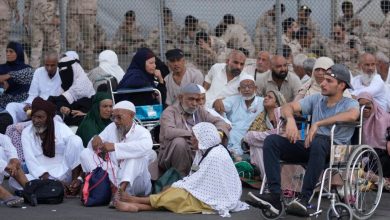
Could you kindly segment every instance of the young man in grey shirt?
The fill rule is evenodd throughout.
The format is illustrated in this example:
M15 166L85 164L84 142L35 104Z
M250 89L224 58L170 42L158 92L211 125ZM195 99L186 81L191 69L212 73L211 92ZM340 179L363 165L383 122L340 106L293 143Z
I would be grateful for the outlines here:
M288 103L282 107L282 114L287 120L285 137L277 135L271 135L266 138L264 144L264 162L266 175L270 193L257 196L251 195L258 207L269 206L271 212L275 214L279 214L282 208L281 199L281 193L280 160L291 162L307 162L307 167L303 182L301 194L299 198L291 203L296 207L296 212L301 215L309 215L308 208L310 208L309 199L321 174L325 167L327 159L329 158L331 145L330 138L330 134L331 126L337 122L352 122L357 120L359 116L359 105L356 100L349 98L343 97L344 90L348 88L353 89L350 82L350 77L349 70L344 65L336 64L327 70L324 76L324 80L321 84L321 94L316 94L305 98L299 101ZM299 139L299 134L293 114L299 112L305 115L312 115L312 120L310 129L304 141ZM354 132L354 127L339 127L335 129L334 138L335 144L348 144Z

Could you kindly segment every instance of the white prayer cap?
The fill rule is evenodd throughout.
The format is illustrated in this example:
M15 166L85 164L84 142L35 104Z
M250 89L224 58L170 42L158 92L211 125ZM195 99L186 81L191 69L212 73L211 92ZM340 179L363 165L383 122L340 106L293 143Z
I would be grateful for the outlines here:
M129 110L135 113L136 113L135 107L133 103L129 101L123 101L116 103L113 107L113 109L122 109Z
M198 84L197 85L200 90L201 94L205 94L206 92L205 88L202 86Z
M202 94L201 88L197 84L193 83L190 83L181 88L181 94Z
M246 73L242 73L240 76L239 81L241 82L245 80L250 80L254 82L255 82L254 78L255 77L251 75Z
M76 51L69 51L65 52L65 54L66 56L74 59L79 60L79 56Z

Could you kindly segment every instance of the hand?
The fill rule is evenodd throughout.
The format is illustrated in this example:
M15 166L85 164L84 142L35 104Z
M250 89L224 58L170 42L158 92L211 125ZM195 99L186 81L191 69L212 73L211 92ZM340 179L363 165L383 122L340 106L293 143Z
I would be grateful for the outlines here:
M71 109L67 107L63 106L60 108L60 112L65 115L69 115L71 113Z
M92 147L95 152L97 152L99 149L103 144L102 140L97 134L92 140Z
M24 112L27 112L27 110L31 110L32 109L30 104L26 104L23 109Z
M158 80L160 84L163 84L164 82L164 80L161 74L161 71L157 69L156 69L154 73L154 75Z
M71 110L71 115L74 117L80 116L84 116L87 114L83 112L78 110Z
M296 143L296 142L299 138L299 134L298 129L296 125L295 119L291 118L289 119L287 119L286 130L286 138L292 143Z
M12 159L11 159L4 170L9 173L10 176L14 177L17 173L21 166L20 161L18 159L14 158Z
M199 39L199 44L200 48L201 48L205 50L210 50L211 49L208 43L203 40L204 39Z
M317 123L315 123L310 126L310 129L305 140L305 145L304 143L305 148L309 148L309 147L313 140L317 132L318 128L318 127Z
M38 178L42 179L40 180L45 180L49 179L50 176L48 172L46 172Z
M213 108L220 114L223 114L225 112L224 105L222 99L218 99L216 100L215 100L213 104Z
M114 143L106 142L105 142L102 147L102 151L106 152L110 152L115 151L115 147Z

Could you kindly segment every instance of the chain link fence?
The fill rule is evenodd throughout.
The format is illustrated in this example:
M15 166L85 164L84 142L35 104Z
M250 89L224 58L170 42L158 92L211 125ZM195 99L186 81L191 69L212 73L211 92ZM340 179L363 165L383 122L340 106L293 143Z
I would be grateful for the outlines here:
M258 52L264 50L284 55L292 60L293 55L301 53L311 56L330 56L337 62L344 62L352 69L356 69L358 55L366 51L372 52L381 51L389 57L389 30L384 25L390 26L390 21L385 22L385 11L390 9L381 10L381 0L356 0L352 1L334 0L327 1L309 0L199 0L117 0L113 1L103 0L85 0L81 1L71 0L0 0L0 8L9 3L8 14L1 15L3 41L0 49L5 52L6 39L22 42L31 65L37 67L42 64L42 56L49 50L65 51L74 50L79 53L82 65L88 70L98 65L96 60L101 50L112 49L118 54L119 62L123 69L127 68L137 48L145 46L150 48L164 60L164 54L168 49L179 48L184 51L187 61L194 64L206 74L211 65L217 62L224 62L231 49L241 49L251 58L255 59Z

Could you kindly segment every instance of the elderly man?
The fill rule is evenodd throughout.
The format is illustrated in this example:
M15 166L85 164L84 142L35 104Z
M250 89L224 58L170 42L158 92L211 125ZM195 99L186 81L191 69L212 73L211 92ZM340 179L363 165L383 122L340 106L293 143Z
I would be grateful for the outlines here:
M160 137L161 149L158 155L158 165L162 172L172 167L179 171L182 176L188 175L194 158L194 150L191 144L191 138L193 135L191 130L194 125L200 122L209 122L215 125L220 132L221 137L227 137L229 134L230 126L221 119L213 116L204 108L200 108L201 96L202 92L200 87L195 84L191 83L183 87L179 96L179 101L165 109L160 120L161 124Z
M24 156L29 172L27 175L28 180L39 179L55 179L63 182L67 193L76 195L80 189L81 183L79 177L81 173L80 158L80 154L83 148L83 144L81 138L75 135L72 130L63 123L53 119L55 115L55 111L56 107L50 102L38 97L32 102L32 124L28 126L23 130L21 138Z
M41 67L35 70L33 77L28 94L29 94L28 98L22 103L18 103L14 102L10 103L6 106L6 110L12 117L13 123L17 123L28 119L28 110L31 110L31 104L34 99L38 96L46 100L50 96L59 96L61 93L61 79L58 73L58 55L56 51L51 51L45 56L44 67Z
M166 58L168 61L168 66L171 71L164 79L167 90L167 94L166 103L168 105L172 105L176 101L182 87L190 83L202 84L204 79L203 74L197 69L186 65L186 61L184 57L184 52L179 49L173 49L166 52Z
M231 129L228 145L228 149L233 152L234 155L242 155L243 153L241 146L241 141L248 129L251 124L258 114L264 110L263 103L263 98L256 96L256 90L257 88L255 84L254 77L248 74L244 74L240 76L240 81L238 89L240 95L231 96L226 98L222 100L224 109L222 110L225 112L228 119L232 124L232 131Z
M360 57L359 62L360 74L352 79L352 85L354 89L351 93L352 95L357 96L363 92L368 92L380 106L384 110L388 112L390 110L389 105L390 102L388 98L388 94L385 92L386 90L385 84L381 77L376 70L376 59L373 54L365 53Z
M287 62L285 58L281 56L277 55L272 57L271 62L271 72L261 75L256 82L257 90L258 95L264 97L267 91L272 90L280 91L288 102L293 100L296 95L301 87L301 83L299 77L293 73L288 72Z
M9 185L14 188L14 183L18 183L17 186L20 185L24 187L26 182L28 181L26 177L21 168L21 164L18 158L17 152L11 141L9 137L2 134L0 134L0 200L4 201L4 204L10 207L21 205L23 202L23 198L18 197L14 196L10 193L1 185L3 180L4 174L7 173L12 177L9 181Z
M380 74L381 77L384 82L389 86L390 86L390 79L389 75L390 69L390 61L389 57L382 52L380 51L378 51L375 55L377 62L376 67L378 74Z
M84 172L92 172L98 165L95 161L100 157L104 160L110 159L111 163L104 163L103 167L109 174L109 178L114 185L119 188L120 192L125 192L131 195L144 196L149 195L151 191L151 176L148 170L149 165L156 157L156 153L152 150L153 142L149 131L143 127L137 124L133 121L136 112L135 107L130 101L121 101L114 105L112 115L113 123L109 124L102 132L91 139L87 148L82 151L81 156L82 167Z
M270 71L270 66L271 54L267 51L260 51L257 56L256 62L255 65L247 65L243 70L243 72L247 73L254 76L255 81L257 80L258 76L264 73L266 73Z
M321 84L321 94L317 94L306 97L302 100L289 103L282 106L282 115L287 119L286 130L286 135L282 136L274 134L267 137L264 142L264 163L270 194L263 194L257 197L252 194L250 194L259 207L268 207L271 213L278 215L282 209L281 199L281 177L280 160L291 162L303 162L308 163L303 182L302 191L301 195L291 203L289 208L299 215L307 216L311 213L309 201L318 180L326 165L327 158L329 158L331 142L330 135L332 125L337 122L352 122L358 119L359 115L359 105L356 100L349 98L343 97L344 89L351 88L349 70L343 64L336 64L326 71L325 78ZM299 134L293 114L298 113L312 115L311 127L305 140L299 140ZM349 144L354 131L354 127L339 127L335 129L334 141L337 144Z
M301 84L303 84L310 80L310 76L307 75L305 69L304 71L303 65L304 61L308 58L305 54L298 54L293 57L293 68L294 72L299 78L301 82Z
M245 63L246 57L241 51L235 50L230 53L226 63L218 63L213 65L208 73L205 77L205 80L202 86L207 90L206 95L206 105L209 107L215 105L215 100L238 94L237 88L239 87L239 77L242 72ZM221 101L216 107L216 111L221 112L222 105Z

